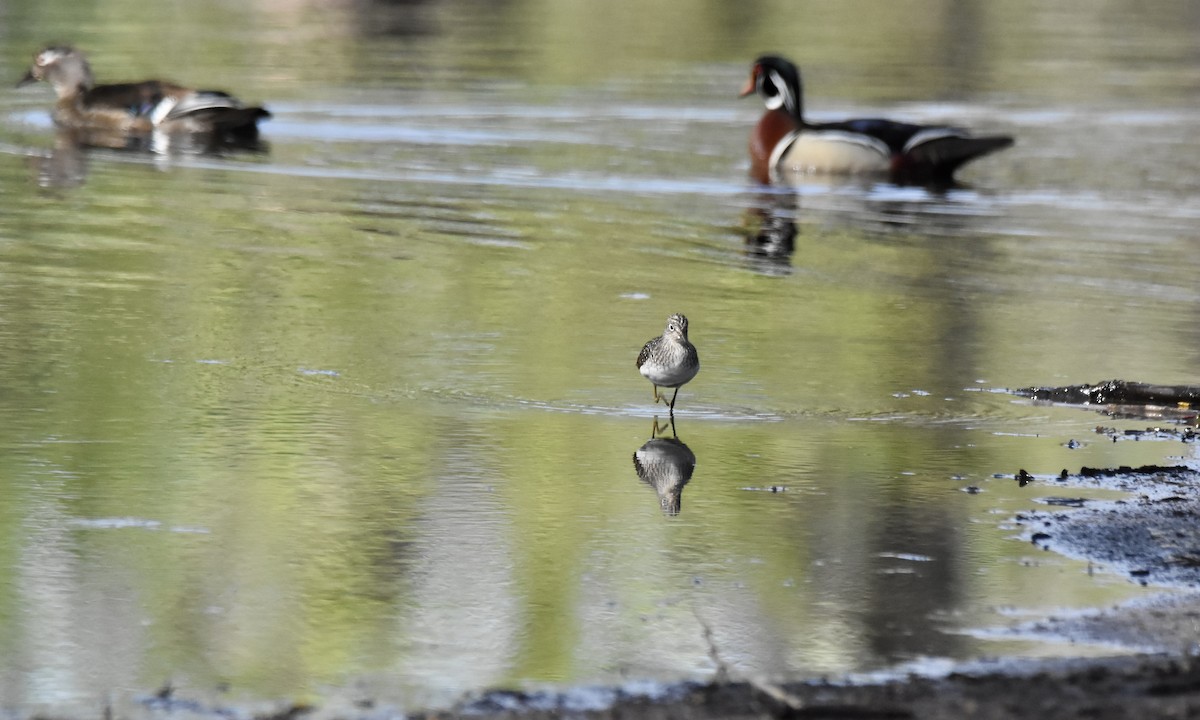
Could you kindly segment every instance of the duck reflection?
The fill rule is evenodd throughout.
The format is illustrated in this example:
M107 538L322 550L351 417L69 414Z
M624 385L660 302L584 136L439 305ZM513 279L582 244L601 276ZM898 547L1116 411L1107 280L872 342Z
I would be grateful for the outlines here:
M676 437L673 418L666 426L661 426L655 416L651 438L633 453L633 464L640 480L651 486L656 492L663 513L671 516L678 515L681 509L681 497L684 486L690 481L695 467L696 457L689 447ZM670 428L673 437L658 437L658 433Z
M791 257L795 248L795 240L798 233L797 225L798 197L796 193L779 191L775 192L764 191L755 197L745 213L743 223L746 256L760 271L770 274L787 274L791 272Z
M31 162L39 187L65 188L82 186L86 180L89 168L89 152L93 150L110 150L155 156L169 163L169 158L187 155L202 155L220 157L243 153L260 154L268 151L267 143L258 139L251 139L243 142L207 135L154 133L150 135L140 135L92 129L56 128L54 144L49 153L33 156Z
M48 154L31 156L30 165L35 175L38 186L52 188L68 188L82 186L88 174L88 158L74 132L67 130L56 131L54 146Z

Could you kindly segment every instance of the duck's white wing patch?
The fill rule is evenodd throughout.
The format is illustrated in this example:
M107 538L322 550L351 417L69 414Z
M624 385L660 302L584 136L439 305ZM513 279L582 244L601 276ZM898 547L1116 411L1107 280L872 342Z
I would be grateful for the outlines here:
M903 153L907 153L919 146L925 143L950 138L959 138L964 137L964 133L956 128L948 127L931 127L920 131L916 133L908 140L903 149Z
M165 98L156 108L152 116L152 121L157 125L166 120L172 120L201 111L215 109L239 109L243 107L242 103L235 98L225 93L217 91L197 91L177 99Z
M150 118L151 122L154 126L158 126L168 117L179 101L175 98L168 96L158 102L150 113Z

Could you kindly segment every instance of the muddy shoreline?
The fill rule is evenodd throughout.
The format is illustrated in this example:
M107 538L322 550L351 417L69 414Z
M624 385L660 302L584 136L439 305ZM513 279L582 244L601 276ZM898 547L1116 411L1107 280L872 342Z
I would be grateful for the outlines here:
M580 709L570 696L531 696L518 693L492 693L444 712L413 716L430 720L449 720L458 718L537 719L561 718L674 720L762 718L861 719L889 718L956 719L1074 718L1191 717L1200 711L1200 661L1187 656L1146 656L1091 660L1063 660L1016 667L1006 663L992 673L983 668L955 673L940 679L913 677L882 683L853 685L822 682L790 684L778 686L746 681L679 686L663 697L624 696L602 709Z

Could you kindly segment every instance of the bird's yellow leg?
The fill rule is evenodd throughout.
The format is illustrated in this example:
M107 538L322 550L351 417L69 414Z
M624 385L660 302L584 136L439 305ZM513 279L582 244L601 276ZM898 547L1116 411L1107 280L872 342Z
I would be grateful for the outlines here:
M656 404L666 399L664 397L660 397L660 394L658 390L658 386L654 384L654 398Z
M658 434L664 432L668 429L671 429L673 436L675 433L673 415L668 423L660 424L657 414L654 418L654 423L652 431L652 439L656 438Z

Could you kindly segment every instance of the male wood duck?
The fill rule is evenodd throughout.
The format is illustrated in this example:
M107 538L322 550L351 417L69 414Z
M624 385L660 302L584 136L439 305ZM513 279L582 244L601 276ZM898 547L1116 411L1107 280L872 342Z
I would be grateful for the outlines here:
M89 63L81 52L69 46L49 46L35 54L32 65L17 87L40 81L48 82L54 89L58 99L52 114L53 121L61 127L73 130L144 135L157 131L172 134L210 135L231 141L253 141L257 136L257 121L271 117L265 108L246 105L223 91L197 90L158 80L116 84L96 85Z
M948 126L911 124L876 118L867 118L825 123L808 123L803 116L802 86L799 71L793 63L779 56L764 55L754 61L749 79L741 93L741 98L756 92L768 108L750 138L751 174L760 182L769 183L781 174L798 173L883 176L898 184L950 184L957 169L970 160L1013 145L1013 138L1006 136L972 136L964 130Z

